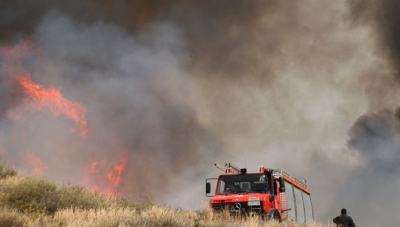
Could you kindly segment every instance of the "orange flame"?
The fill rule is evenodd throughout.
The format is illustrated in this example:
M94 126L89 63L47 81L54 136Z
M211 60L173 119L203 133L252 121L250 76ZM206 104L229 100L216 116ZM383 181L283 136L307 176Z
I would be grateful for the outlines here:
M64 114L69 118L75 121L79 128L82 136L84 136L88 133L86 118L85 120L85 115L86 109L79 103L70 101L64 98L60 92L60 90L52 87L47 88L43 88L42 86L31 81L30 77L19 77L15 79L24 89L25 93L32 99L31 106L34 110L39 110L44 107L48 107L52 112L55 117Z
M83 181L83 185L90 188L90 192L100 192L108 196L116 197L120 195L120 193L116 191L120 183L121 179L121 175L125 169L126 161L126 157L120 157L116 162L107 168L107 161L104 159L100 161L91 161L87 163L85 176Z
M105 178L107 181L115 185L117 185L119 184L121 179L121 175L125 167L126 161L126 159L124 158L120 158L115 165L111 166Z
M85 136L88 132L87 124L85 116L86 110L80 103L67 100L62 95L59 88L51 87L46 88L39 84L34 83L31 79L29 72L23 68L21 58L29 53L33 48L29 41L22 41L19 45L12 47L7 46L0 48L0 54L5 55L5 60L2 65L2 69L9 79L13 80L23 89L23 93L29 98L29 105L31 109L38 111L45 107L49 108L55 118L62 114L66 115L70 119L74 120L77 128L79 128L81 136ZM19 118L21 114L17 114L13 117Z

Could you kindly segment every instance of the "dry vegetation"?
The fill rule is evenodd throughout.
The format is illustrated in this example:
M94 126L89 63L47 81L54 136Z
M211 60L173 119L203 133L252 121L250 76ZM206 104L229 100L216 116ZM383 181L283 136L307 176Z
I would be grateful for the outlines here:
M44 226L49 227L77 227L75 226L86 227L92 226L101 227L119 227L128 226L175 227L200 226L259 227L263 226L268 227L283 226L278 223L271 222L267 222L257 217L253 217L245 219L232 218L228 213L215 214L208 208L196 210L184 210L155 204L151 199L113 198L106 197L99 194L93 194L80 187L66 186L61 186L42 178L33 176L20 176L13 170L5 166L0 164L0 226L5 227L40 227ZM313 222L309 227L324 227L324 226Z

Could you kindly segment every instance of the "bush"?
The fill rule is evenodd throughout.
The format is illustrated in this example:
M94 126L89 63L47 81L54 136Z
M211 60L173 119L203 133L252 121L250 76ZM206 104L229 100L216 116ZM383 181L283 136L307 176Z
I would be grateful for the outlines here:
M63 186L59 187L54 183L38 177L17 177L15 178L9 178L0 183L0 202L9 208L24 212L33 213L44 213L53 215L58 210L68 208L92 209L106 206L107 202L107 198L98 194L91 193L81 187L71 187Z
M84 188L76 186L61 186L56 192L57 196L56 200L57 206L60 209L70 208L89 209L96 209L101 208L106 206L108 202L107 198L101 195L96 193L92 193L88 191Z
M0 186L0 202L7 206L9 208L24 212L42 212L53 213L57 210L56 204L54 200L56 198L55 193L57 188L56 184L48 181L42 178L28 177L15 177L11 178L8 178L2 181Z
M0 164L0 180L4 179L8 177L15 176L17 175L17 172L13 169L6 166L2 164Z

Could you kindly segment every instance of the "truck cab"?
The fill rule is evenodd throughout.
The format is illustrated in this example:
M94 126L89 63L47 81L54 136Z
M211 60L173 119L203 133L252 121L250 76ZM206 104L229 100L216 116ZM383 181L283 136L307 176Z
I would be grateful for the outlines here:
M301 188L301 192L303 191L309 195L309 190L299 181L280 170L274 170L260 166L258 172L248 173L246 169L241 169L229 163L224 166L214 165L225 172L217 178L210 178L206 179L206 195L211 194L211 180L216 180L215 191L210 199L209 204L213 211L219 212L225 209L234 215L245 215L257 213L266 219L273 219L279 221L287 221L291 223L297 221L297 213L299 213L299 217L305 224L307 217L301 218L300 215L305 215L303 196L301 202L302 204L300 208L300 202L296 202L293 187ZM286 192L285 184L290 187L289 202L292 207L288 207L288 196ZM303 213L297 210L303 207ZM288 214L295 214L293 220L293 215ZM311 214L313 215L311 206ZM291 219L288 218L290 215Z

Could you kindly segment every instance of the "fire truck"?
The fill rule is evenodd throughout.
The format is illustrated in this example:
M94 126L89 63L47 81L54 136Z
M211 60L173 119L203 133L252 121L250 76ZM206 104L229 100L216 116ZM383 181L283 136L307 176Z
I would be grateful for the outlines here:
M274 219L280 222L286 222L290 227L293 223L304 224L308 224L314 220L313 208L309 189L306 185L305 180L301 181L284 172L280 169L271 169L260 166L257 172L247 172L247 168L239 168L230 163L223 165L214 164L217 168L225 172L217 178L206 178L206 196L212 197L209 202L211 208L216 212L226 210L232 214L239 214L243 215L254 214L258 214L268 220ZM216 180L215 189L215 193L211 195L211 182Z

